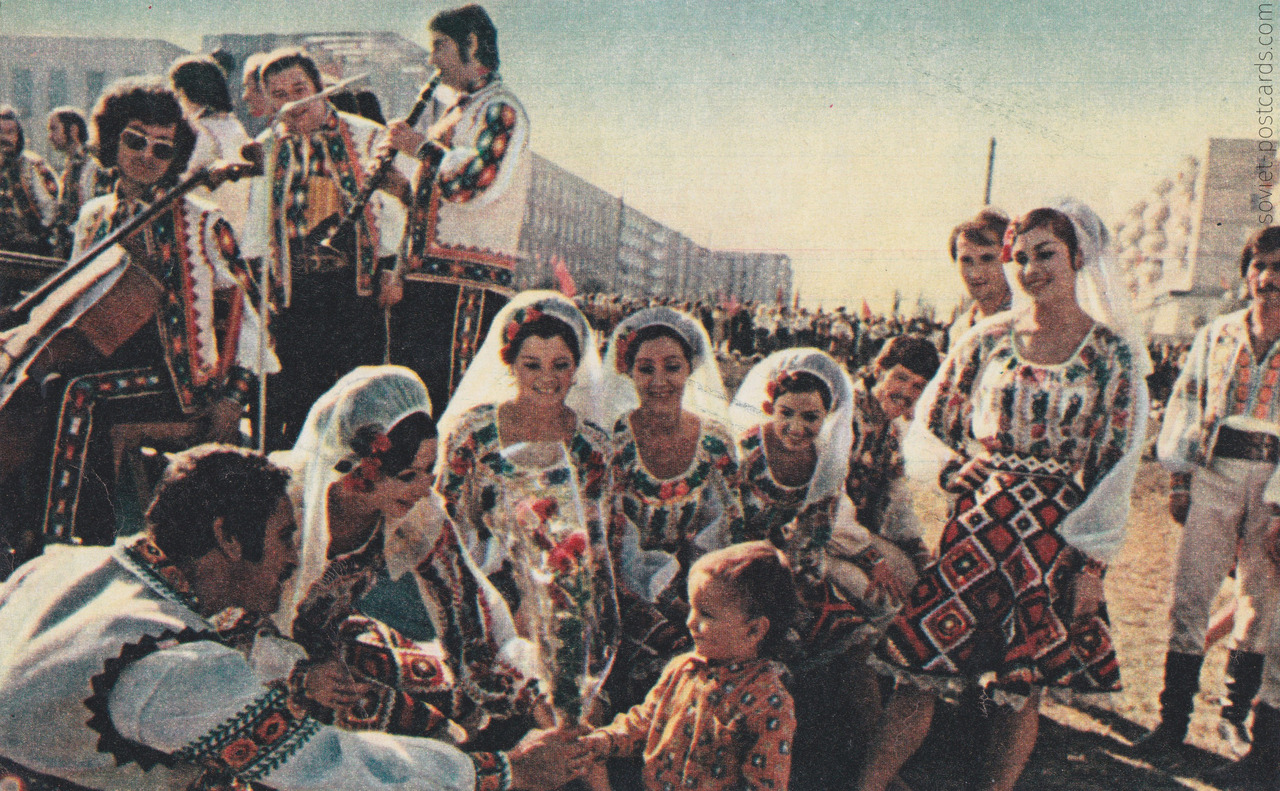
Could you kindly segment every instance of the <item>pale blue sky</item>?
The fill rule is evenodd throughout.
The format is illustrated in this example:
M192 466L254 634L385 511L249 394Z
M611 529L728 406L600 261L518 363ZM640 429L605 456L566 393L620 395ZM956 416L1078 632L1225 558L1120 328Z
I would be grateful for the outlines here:
M504 75L530 111L535 149L707 246L784 250L794 256L805 301L886 303L896 284L909 294L921 288L942 302L956 293L945 250L946 233L980 206L989 136L999 138L993 202L1016 214L1054 195L1075 194L1113 223L1187 154L1199 155L1208 136L1253 136L1255 127L1257 4L1124 2L928 3L665 0L492 0L486 3L499 28ZM443 3L205 0L0 0L0 29L13 34L112 35L164 38L194 50L205 33L322 30L391 30L425 43L424 23Z

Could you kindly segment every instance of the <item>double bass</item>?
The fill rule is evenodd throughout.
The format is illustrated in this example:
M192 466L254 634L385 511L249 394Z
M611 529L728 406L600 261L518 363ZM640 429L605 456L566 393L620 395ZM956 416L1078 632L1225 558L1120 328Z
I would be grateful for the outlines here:
M42 436L49 425L51 404L42 392L48 378L65 370L85 370L107 360L156 316L166 292L156 274L148 270L145 256L126 254L139 241L135 234L182 196L203 185L213 189L227 181L262 173L261 148L251 143L240 153L247 161L204 167L160 197L145 210L39 285L19 302L0 311L0 448L0 484L38 458ZM30 270L40 262L25 261Z

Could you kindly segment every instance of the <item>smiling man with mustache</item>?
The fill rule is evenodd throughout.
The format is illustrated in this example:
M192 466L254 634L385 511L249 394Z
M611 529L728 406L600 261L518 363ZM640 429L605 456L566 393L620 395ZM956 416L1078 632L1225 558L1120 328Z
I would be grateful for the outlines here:
M1171 514L1184 528L1179 550L1159 727L1141 743L1143 751L1159 751L1180 745L1186 733L1203 657L1210 606L1224 578L1235 566L1237 607L1227 666L1228 703L1222 710L1221 734L1237 744L1247 744L1249 706L1261 683L1264 659L1280 599L1280 575L1270 559L1280 523L1280 488L1272 482L1280 455L1280 345L1280 227L1270 226L1255 233L1243 248L1239 266L1251 300L1248 308L1214 319L1197 334L1184 368L1172 391L1158 445L1159 460L1172 471ZM1271 772L1280 753L1280 694L1259 704L1253 724L1254 753L1270 752Z
M317 720L308 672L316 668L299 647L268 630L227 629L229 624L254 624L277 609L284 585L298 567L297 522L287 491L291 474L251 451L211 443L175 455L149 508L145 534L120 539L113 547L55 546L17 570L0 591L0 780L0 787L76 789L269 787L286 791L506 791L513 786L534 791L562 786L586 754L564 734L534 733L507 753L464 752L434 739L340 730Z

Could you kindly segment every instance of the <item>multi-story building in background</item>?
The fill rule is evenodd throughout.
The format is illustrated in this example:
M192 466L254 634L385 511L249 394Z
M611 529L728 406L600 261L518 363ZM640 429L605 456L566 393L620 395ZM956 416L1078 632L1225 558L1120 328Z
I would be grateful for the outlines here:
M1176 173L1158 183L1148 198L1137 203L1115 228L1115 249L1130 293L1146 328L1154 338L1189 340L1197 329L1214 316L1230 308L1240 298L1242 282L1239 272L1239 252L1249 236L1267 223L1258 221L1266 215L1280 216L1276 211L1262 211L1274 183L1275 157L1272 151L1259 151L1258 140L1210 138L1201 157L1185 157Z
M517 271L517 287L553 286L557 262L562 262L580 292L607 291L636 297L717 298L767 302L791 300L792 270L788 255L775 253L710 250L543 157L534 153L532 181L519 246L523 261ZM103 89L119 77L167 73L172 62L189 52L167 42L154 39L0 36L0 101L14 104L23 119L28 145L43 153L47 151L44 119L49 109L66 103L89 110ZM305 48L326 74L337 80L368 73L364 86L377 93L386 118L405 116L429 76L428 52L416 43L390 32L225 34L204 36L203 51L223 50L234 57L238 68L248 55L290 45ZM239 100L239 74L231 75L233 98L248 129L255 129Z
M62 105L76 106L88 113L105 87L119 78L147 74L165 74L174 59L189 53L184 49L159 39L91 38L40 36L0 36L0 101L14 106L21 117L28 145L40 154L48 155L45 119L49 110Z
M788 255L776 253L710 250L626 204L624 200L605 191L535 153L532 180L519 247L524 260L516 282L521 288L554 286L556 261L563 261L579 292L610 291L633 297L718 298L765 302L791 300L793 271Z

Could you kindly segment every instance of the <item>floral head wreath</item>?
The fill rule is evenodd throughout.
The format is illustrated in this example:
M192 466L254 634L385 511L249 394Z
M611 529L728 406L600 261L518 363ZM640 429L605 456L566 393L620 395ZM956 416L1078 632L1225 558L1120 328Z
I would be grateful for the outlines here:
M784 370L779 372L766 384L765 389L767 398L762 407L765 414L772 416L774 412L774 404L780 392L794 385L798 377L798 371Z
M628 373L626 359L639 331L651 326L663 326L673 331L687 343L692 354L690 365L695 368L706 351L705 347L692 319L668 307L662 306L642 310L622 322L622 328L628 330L625 335L620 333L616 341L616 349L615 370L624 376Z
M540 319L547 314L536 305L526 306L515 311L503 330L503 336L504 342L501 348L501 355L503 359L507 359L510 353L510 348L521 328L525 325Z
M353 452L335 464L333 469L343 474L342 485L351 491L368 492L372 491L374 486L383 476L384 455L392 449L392 444L387 434L374 425L358 429L351 442Z

